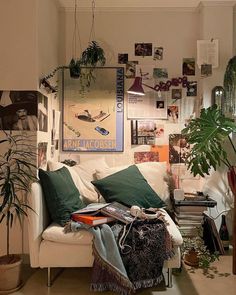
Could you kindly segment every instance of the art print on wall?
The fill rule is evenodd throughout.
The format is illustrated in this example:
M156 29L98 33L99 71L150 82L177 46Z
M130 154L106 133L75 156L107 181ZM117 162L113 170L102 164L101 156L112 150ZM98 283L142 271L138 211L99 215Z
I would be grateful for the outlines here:
M194 76L195 74L195 59L193 58L183 58L182 70L182 74L185 75L190 76Z
M37 110L38 108L38 96L42 94L36 91L0 91L0 129L7 130L21 130L36 131L38 128Z
M81 95L81 83L76 79L71 79L68 70L64 70L63 93L63 110L62 119L63 123L62 132L62 151L108 152L119 152L123 150L124 116L124 71L123 67L99 67L94 69L93 74L95 79L91 84L87 92Z
M135 56L152 56L152 43L135 43Z
M163 47L154 47L154 55L153 59L156 60L162 60L163 58Z
M154 119L167 119L167 102L166 104L168 94L165 92L163 92L145 91L145 96L140 96L132 94L128 94L128 119L147 119L145 118Z
M185 137L181 134L170 134L169 137L169 161L171 164L184 163L185 163L187 158L190 151L190 145L187 141Z
M148 151L150 152L134 152L134 163L136 164L146 162L159 162L159 156L157 152L152 152Z
M156 142L155 141L156 123L153 121L133 120L131 122L131 144L134 145L152 145Z

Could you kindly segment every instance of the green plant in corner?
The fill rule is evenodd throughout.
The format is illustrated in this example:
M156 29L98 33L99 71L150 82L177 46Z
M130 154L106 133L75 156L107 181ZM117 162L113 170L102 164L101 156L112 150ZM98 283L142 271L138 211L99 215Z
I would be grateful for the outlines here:
M199 267L203 269L209 268L212 262L213 262L218 259L219 259L219 253L215 252L216 253L210 253L210 252L204 244L204 242L200 236L196 236L198 237L185 238L183 239L183 243L181 247L181 251L183 255L184 260L187 265Z
M225 117L217 107L216 105L210 106L212 107L202 109L199 118L194 118L188 123L187 127L182 130L182 134L186 137L188 142L193 145L187 159L188 169L190 169L194 176L199 175L203 177L205 174L209 175L210 169L213 167L215 171L219 165L223 164L226 165L230 170L234 166L235 162L231 162L224 144L227 142L229 142L233 152L236 157L236 150L230 136L232 132L236 132L236 123L232 119Z
M30 137L23 134L19 134L13 135L4 131L1 131L0 140L1 155L0 156L0 223L5 221L6 227L6 255L0 257L0 291L8 291L13 289L19 287L20 282L18 277L14 279L6 276L12 276L11 270L14 274L18 274L12 266L20 267L21 259L20 255L10 254L10 230L16 223L16 218L22 226L23 219L27 214L27 210L31 208L27 203L27 194L30 190L31 182L36 181L36 167L34 163L36 160L36 153L32 151L35 147L30 144Z

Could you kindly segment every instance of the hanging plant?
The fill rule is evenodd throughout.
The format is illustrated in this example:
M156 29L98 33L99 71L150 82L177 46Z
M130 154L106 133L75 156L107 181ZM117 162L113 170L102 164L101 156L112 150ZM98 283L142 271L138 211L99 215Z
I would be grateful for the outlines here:
M80 77L81 73L81 68L80 64L81 64L80 60L75 60L77 59L72 58L69 65L70 77L72 78L76 78L76 79Z
M83 51L82 56L80 60L81 61L81 65L91 67L96 67L97 65L104 66L106 61L104 51L99 45L96 41L92 41L88 44L90 45Z
M96 78L94 74L94 68L97 66L104 66L106 61L104 50L100 47L96 41L91 41L88 47L83 51L82 56L80 60L81 66L85 67L83 68L82 69L80 82L81 88L81 92L82 94L87 90L85 89L89 89L91 82L95 82Z
M236 55L229 60L229 61L226 68L224 76L224 81L225 97L224 112L226 115L233 116L231 115L235 116L236 114Z

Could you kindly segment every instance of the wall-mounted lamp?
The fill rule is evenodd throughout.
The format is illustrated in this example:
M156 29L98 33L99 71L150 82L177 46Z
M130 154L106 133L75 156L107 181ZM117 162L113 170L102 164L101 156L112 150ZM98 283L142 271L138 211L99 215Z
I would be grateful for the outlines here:
M145 95L142 85L142 78L140 77L135 77L134 83L132 85L128 90L127 93L139 95Z
M212 98L212 105L216 104L217 105L219 109L223 111L224 104L225 94L224 88L221 86L215 86L212 90L212 95L211 100Z

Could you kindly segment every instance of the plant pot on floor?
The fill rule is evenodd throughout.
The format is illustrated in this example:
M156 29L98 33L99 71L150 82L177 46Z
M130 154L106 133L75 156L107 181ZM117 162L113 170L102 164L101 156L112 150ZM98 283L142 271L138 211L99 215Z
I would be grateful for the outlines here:
M8 294L17 290L22 286L21 277L21 272L22 258L18 255L13 254L8 256L7 255L0 257L0 294Z
M190 250L188 253L184 254L184 257L183 257L185 264L190 265L188 266L198 267L199 265L199 259L196 251L193 249L194 250Z

